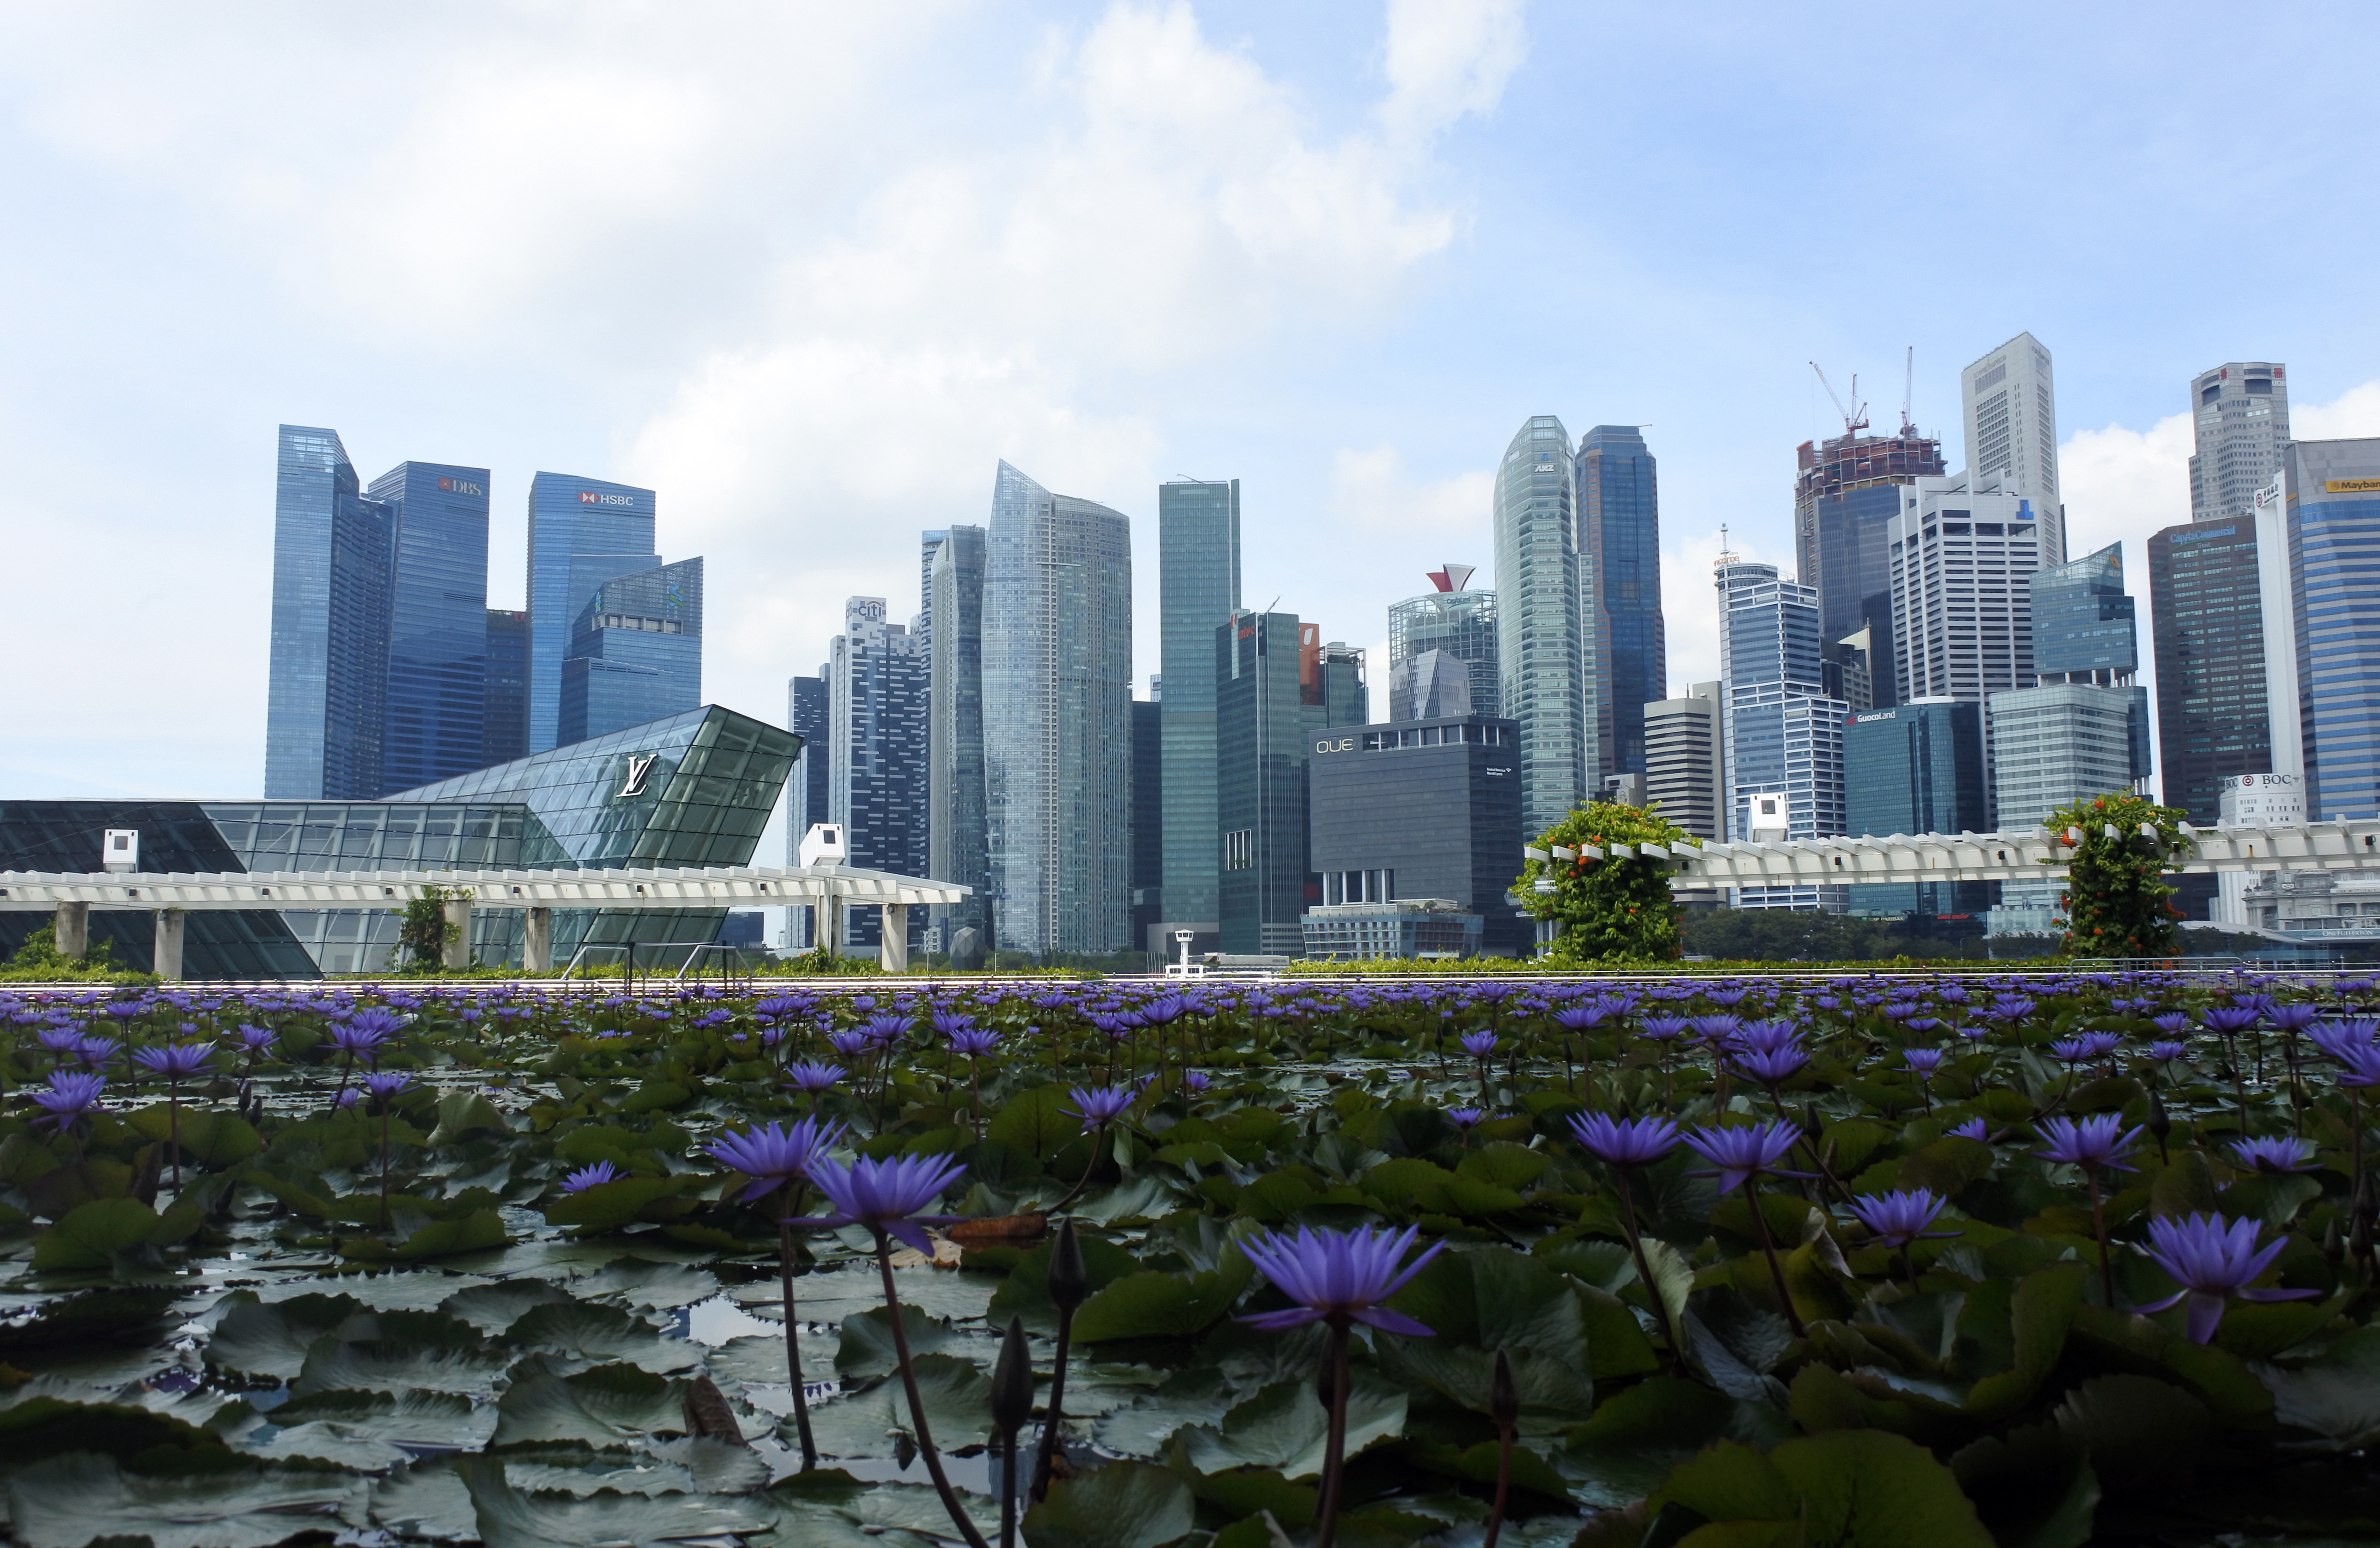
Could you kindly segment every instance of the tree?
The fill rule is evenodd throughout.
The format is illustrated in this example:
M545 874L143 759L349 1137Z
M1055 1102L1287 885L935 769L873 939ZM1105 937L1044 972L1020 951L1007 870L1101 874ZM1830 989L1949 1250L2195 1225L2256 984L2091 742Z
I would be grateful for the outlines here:
M2187 814L2180 809L2158 805L2128 790L2078 800L2050 814L2045 824L2053 830L2052 854L2066 853L2069 872L2063 899L2066 949L2072 956L2104 957L2166 957L2179 955L2178 922L2183 916L2169 901L2175 890L2164 882L2168 852L2185 844L2179 827Z
M398 947L408 967L435 971L442 964L445 946L459 929L444 914L444 904L468 896L467 892L431 885L426 887L401 910Z
M1562 928L1548 960L1552 965L1595 961L1673 961L1679 955L1679 909L1669 888L1669 868L1658 857L1611 855L1609 847L1617 844L1674 844L1691 842L1690 835L1660 816L1657 809L1593 801L1534 840L1539 849L1592 846L1606 849L1602 859L1528 860L1513 888L1524 910L1536 918L1558 920ZM1540 881L1552 883L1550 890L1539 891Z

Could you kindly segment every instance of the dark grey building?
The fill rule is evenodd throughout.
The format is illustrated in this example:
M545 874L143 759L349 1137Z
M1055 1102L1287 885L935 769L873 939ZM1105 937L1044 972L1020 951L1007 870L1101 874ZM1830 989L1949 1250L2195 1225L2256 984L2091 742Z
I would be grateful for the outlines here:
M1216 629L1237 611L1241 602L1240 492L1238 481L1179 481L1159 486L1160 676L1170 689L1162 701L1165 806L1163 815L1164 919L1207 931L1219 920L1219 833L1216 778Z
M1982 832L1987 828L1981 708L1973 702L1941 699L1917 700L1850 716L1842 738L1847 832L1858 836ZM1849 888L1849 910L1870 915L1974 915L1990 906L1986 883L1868 884Z
M1240 612L1211 632L1216 690L1215 774L1220 846L1219 921L1221 950L1226 954L1297 956L1304 945L1301 920L1307 899L1306 751L1312 725L1302 690L1300 622L1294 614Z
M1597 701L1600 768L1593 786L1600 789L1603 774L1646 773L1644 705L1666 696L1666 639L1661 600L1657 464L1636 425L1597 425L1580 436L1574 457L1581 547L1596 556L1595 610L1589 624L1597 632L1596 659L1603 664L1607 681Z
M985 926L983 897L989 885L983 717L983 603L987 557L986 534L981 527L963 525L927 533L928 566L925 607L920 625L929 659L928 806L928 866L925 876L960 883L976 890L965 903L935 910L945 949L958 928Z
M844 632L830 641L829 820L843 824L850 865L906 875L923 875L928 860L928 663L916 636L885 617L885 598L854 597L846 602ZM875 947L881 920L860 909L849 918L848 945ZM928 921L922 909L909 916L913 949L920 945Z
M1319 903L1328 906L1427 898L1447 899L1485 919L1485 951L1525 954L1532 936L1531 922L1513 909L1504 896L1521 871L1524 831L1517 722L1500 718L1466 717L1333 728L1312 741L1307 770L1312 863L1319 877Z
M786 820L784 864L799 866L799 846L812 825L831 820L829 792L830 689L831 666L822 664L816 676L789 678L787 726L801 741L785 788ZM816 944L815 910L807 905L790 908L786 946L804 951Z
M1855 433L1798 446L1795 499L1797 579L1818 594L1822 649L1828 662L1841 667L1855 649L1865 655L1857 666L1866 673L1875 707L1888 707L1897 698L1888 524L1902 510L1902 485L1947 472L1939 442L1904 425L1898 435L1867 436ZM1843 641L1865 630L1867 645L1848 648Z
M1131 903L1134 949L1164 949L1151 939L1151 932L1163 921L1163 738L1160 677L1152 680L1152 699L1133 702L1133 863Z
M2183 524L2155 532L2147 544L2163 803L2183 809L2192 823L2212 827L2220 820L2220 791L2227 778L2275 770L2271 711L2268 701L2256 523L2249 515ZM2216 890L2213 877L2182 877L2175 902L2192 919L2205 919Z
M529 616L526 610L487 609L485 619L487 665L484 729L484 762L491 764L510 762L526 755L528 749Z

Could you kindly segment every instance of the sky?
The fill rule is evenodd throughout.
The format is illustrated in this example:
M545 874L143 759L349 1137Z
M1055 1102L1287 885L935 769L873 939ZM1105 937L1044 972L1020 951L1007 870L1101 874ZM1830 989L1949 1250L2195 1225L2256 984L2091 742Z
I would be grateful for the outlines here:
M1172 476L1242 479L1246 603L1277 603L1372 652L1375 700L1385 701L1385 609L1450 559L1492 581L1489 469L1529 415L1643 426L1658 463L1670 683L1715 676L1718 540L1790 571L1794 446L1840 426L1809 361L1897 424L1905 350L1915 351L1911 414L1959 467L1958 370L2022 330L2053 352L2071 554L2119 540L2146 620L2143 537L2188 516L2189 378L2227 360L2285 361L2300 436L2380 435L2380 208L2367 196L2380 137L2368 68L2380 15L2355 5L2145 5L1529 6L1513 0L1172 4L426 3L397 6L6 4L0 18L0 797L253 796L261 783L276 424L336 428L366 479L407 458L492 469L492 605L521 604L528 481L543 469L655 487L663 555L707 557L706 699L782 722L786 677L817 669L850 594L917 609L918 531L987 518L997 459L1133 518L1138 690L1157 666L1156 484Z

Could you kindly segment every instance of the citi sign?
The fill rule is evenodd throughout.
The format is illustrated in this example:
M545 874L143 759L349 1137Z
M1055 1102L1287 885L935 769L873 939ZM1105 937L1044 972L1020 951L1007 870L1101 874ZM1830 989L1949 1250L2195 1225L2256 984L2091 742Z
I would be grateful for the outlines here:
M485 496L484 487L478 482L441 476L436 481L440 492Z
M625 494L601 494L590 491L580 491L577 496L580 503L589 505L618 506L630 506L634 504L633 497Z

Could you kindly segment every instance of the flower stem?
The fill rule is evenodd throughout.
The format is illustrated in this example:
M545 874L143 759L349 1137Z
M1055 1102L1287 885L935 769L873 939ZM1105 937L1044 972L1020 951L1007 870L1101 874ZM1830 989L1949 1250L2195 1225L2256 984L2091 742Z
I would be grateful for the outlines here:
M1036 1456L1030 1497L1037 1502L1045 1498L1050 1484L1058 1436L1062 1422L1065 1372L1070 1348L1074 1308L1062 1306L1059 1311L1059 1324L1053 1363L1050 1391L1043 1434Z
M1673 1360L1682 1360L1683 1354L1670 1322L1666 1302L1651 1272L1633 1210L1630 1168L1615 1165L1614 1172L1622 1210L1623 1225L1638 1272Z
M1773 1240L1756 1191L1748 1181L1745 1187L1746 1202L1750 1207L1764 1252L1769 1266L1790 1326L1795 1337L1806 1337L1806 1330L1799 1316L1787 1280L1774 1249Z
M2116 1305L2111 1266L2098 1169L2093 1166L2086 1171L2092 1205L2095 1232L2098 1243L2103 1292L2103 1305L2112 1310Z
M1512 1425L1500 1425L1498 1470L1494 1498L1482 1548L1496 1548L1503 1523L1508 1502L1514 1430Z
M876 1233L877 1253L898 1366L910 1409L917 1446L932 1481L955 1526L972 1548L989 1548L989 1544L966 1514L946 1475L941 1456L933 1442L914 1371L890 1260L890 1237L880 1228Z
M781 1218L779 1225L782 1302L795 1421L805 1472L817 1469L818 1456L805 1393L805 1379L801 1363L795 1311L794 1247L790 1226ZM793 1186L789 1181L784 1191L784 1214L790 1216L794 1213Z
M1317 1513L1318 1529L1313 1548L1332 1548L1341 1505L1349 1381L1348 1349L1350 1330L1343 1320L1333 1318L1330 1322L1330 1341L1327 1357L1330 1371L1330 1397L1324 1463Z

